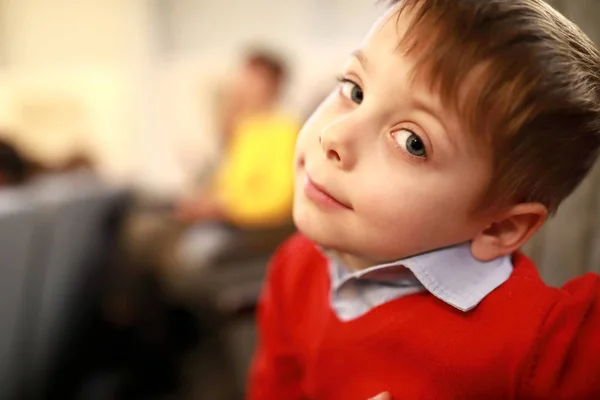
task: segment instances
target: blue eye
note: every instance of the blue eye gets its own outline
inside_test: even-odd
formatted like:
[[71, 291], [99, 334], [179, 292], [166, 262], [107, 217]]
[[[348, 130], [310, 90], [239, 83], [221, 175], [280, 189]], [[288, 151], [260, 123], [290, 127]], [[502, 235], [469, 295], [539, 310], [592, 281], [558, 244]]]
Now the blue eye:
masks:
[[342, 85], [341, 90], [341, 94], [345, 97], [349, 99], [353, 102], [357, 104], [361, 104], [363, 100], [364, 96], [362, 88], [352, 81], [341, 77], [340, 81]]
[[398, 146], [403, 148], [410, 154], [417, 157], [426, 157], [426, 147], [420, 137], [413, 132], [407, 129], [401, 129], [397, 131], [392, 133], [392, 135]]

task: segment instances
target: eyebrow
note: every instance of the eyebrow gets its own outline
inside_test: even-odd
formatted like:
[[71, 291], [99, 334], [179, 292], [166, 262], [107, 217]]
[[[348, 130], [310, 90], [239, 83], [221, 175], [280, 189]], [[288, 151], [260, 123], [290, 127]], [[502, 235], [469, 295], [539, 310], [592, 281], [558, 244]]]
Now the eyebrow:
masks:
[[358, 60], [365, 71], [369, 69], [370, 65], [370, 64], [367, 58], [362, 50], [359, 49], [354, 51], [350, 55], [353, 56]]

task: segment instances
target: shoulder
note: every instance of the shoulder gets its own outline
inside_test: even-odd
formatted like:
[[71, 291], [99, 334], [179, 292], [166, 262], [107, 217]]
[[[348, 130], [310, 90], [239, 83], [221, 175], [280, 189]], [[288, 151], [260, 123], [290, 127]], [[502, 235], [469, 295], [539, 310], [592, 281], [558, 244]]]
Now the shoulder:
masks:
[[293, 255], [313, 257], [320, 254], [315, 244], [303, 235], [297, 232], [284, 241], [276, 251], [275, 256], [279, 256], [288, 257]]
[[508, 280], [487, 296], [481, 304], [474, 311], [484, 313], [494, 319], [499, 319], [503, 316], [511, 320], [521, 319], [533, 330], [537, 330], [549, 311], [559, 299], [560, 295], [556, 289], [547, 286], [541, 278], [533, 261], [521, 253], [515, 253], [512, 260], [514, 269]]
[[532, 328], [537, 330], [541, 329], [561, 313], [573, 313], [575, 309], [584, 309], [592, 307], [598, 302], [600, 291], [600, 277], [595, 274], [588, 274], [574, 279], [559, 288], [547, 286], [540, 276], [534, 263], [523, 254], [518, 253], [513, 256], [514, 269], [510, 278], [484, 300], [482, 309], [498, 311], [496, 313], [505, 313], [512, 320], [520, 318]]
[[300, 233], [295, 233], [283, 242], [274, 253], [271, 259], [269, 268], [270, 274], [285, 279], [297, 279], [308, 274], [306, 272], [311, 272], [315, 268], [306, 268], [307, 265], [327, 266], [327, 262], [325, 258], [314, 243]]
[[508, 281], [504, 291], [505, 299], [511, 296], [517, 299], [510, 308], [516, 317], [529, 324], [532, 335], [529, 348], [521, 363], [519, 385], [523, 396], [529, 398], [554, 398], [559, 399], [582, 398], [600, 398], [600, 382], [596, 379], [600, 374], [600, 277], [595, 274], [587, 274], [570, 281], [560, 288], [549, 287], [545, 285], [535, 270], [533, 263], [520, 254], [514, 258], [515, 266], [514, 276]]
[[270, 278], [275, 279], [281, 284], [291, 284], [307, 280], [314, 279], [316, 274], [326, 267], [327, 263], [326, 259], [317, 248], [316, 245], [300, 233], [296, 233], [285, 241], [276, 251], [271, 259], [270, 268]]
[[552, 313], [562, 310], [568, 310], [574, 307], [581, 307], [585, 304], [590, 306], [596, 303], [600, 294], [600, 276], [590, 273], [567, 282], [563, 287], [557, 288], [546, 285], [541, 278], [534, 263], [523, 254], [518, 253], [513, 256], [514, 271], [510, 278], [498, 291], [502, 301], [511, 304], [527, 303], [541, 311], [545, 319], [550, 318]]
[[263, 289], [263, 303], [270, 299], [269, 304], [277, 303], [278, 308], [284, 310], [293, 310], [297, 317], [304, 308], [314, 310], [314, 304], [307, 301], [307, 292], [312, 293], [311, 300], [316, 301], [322, 297], [316, 294], [328, 294], [329, 277], [327, 261], [314, 244], [301, 234], [295, 234], [283, 243], [272, 257], [268, 270], [265, 285]]
[[523, 254], [518, 253], [513, 256], [514, 270], [507, 281], [491, 293], [474, 309], [468, 313], [467, 319], [478, 321], [500, 333], [496, 340], [515, 350], [514, 354], [521, 361], [531, 353], [532, 349], [545, 340], [548, 336], [557, 333], [564, 332], [560, 325], [566, 323], [576, 314], [585, 313], [585, 309], [593, 307], [598, 297], [598, 277], [591, 275], [577, 278], [561, 288], [550, 287], [544, 283], [539, 274], [534, 263]]

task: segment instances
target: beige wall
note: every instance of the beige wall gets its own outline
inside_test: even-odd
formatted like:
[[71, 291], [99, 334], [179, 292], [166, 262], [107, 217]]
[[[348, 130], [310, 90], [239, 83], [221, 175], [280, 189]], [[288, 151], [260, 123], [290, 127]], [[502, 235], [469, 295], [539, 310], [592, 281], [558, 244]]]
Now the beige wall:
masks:
[[134, 1], [106, 0], [3, 0], [0, 5], [3, 68], [0, 75], [0, 126], [18, 134], [20, 140], [28, 151], [50, 163], [58, 162], [79, 149], [91, 152], [94, 158], [100, 160], [103, 173], [114, 179], [125, 180], [131, 178], [138, 156], [132, 152], [137, 138], [133, 135], [131, 106], [135, 89], [127, 79], [144, 50], [140, 34], [142, 25]]
[[48, 162], [57, 162], [78, 148], [88, 149], [100, 163], [103, 172], [112, 179], [131, 181], [150, 190], [169, 193], [182, 190], [189, 182], [190, 172], [214, 157], [216, 145], [211, 114], [213, 94], [219, 81], [226, 78], [228, 70], [245, 44], [262, 42], [285, 51], [296, 71], [286, 105], [303, 114], [332, 82], [334, 73], [345, 56], [356, 45], [379, 13], [379, 8], [359, 0], [0, 0], [0, 127], [14, 128], [31, 153], [44, 156]]
[[[151, 1], [141, 0], [2, 0], [1, 5], [2, 48], [0, 79], [0, 127], [18, 135], [19, 142], [33, 155], [51, 163], [57, 163], [78, 150], [89, 151], [99, 163], [103, 173], [113, 180], [131, 182], [153, 190], [170, 192], [182, 189], [184, 177], [172, 150], [171, 137], [176, 133], [169, 130], [169, 96], [177, 96], [176, 90], [170, 87], [168, 68], [158, 49], [159, 28]], [[198, 148], [205, 148], [200, 141]]]

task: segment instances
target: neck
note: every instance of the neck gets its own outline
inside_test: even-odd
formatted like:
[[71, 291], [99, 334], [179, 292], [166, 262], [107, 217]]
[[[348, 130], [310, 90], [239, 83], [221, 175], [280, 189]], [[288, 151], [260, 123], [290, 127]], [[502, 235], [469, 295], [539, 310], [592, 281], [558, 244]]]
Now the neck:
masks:
[[339, 251], [335, 251], [334, 253], [336, 257], [340, 259], [345, 266], [349, 269], [353, 271], [357, 271], [366, 269], [375, 265], [380, 264], [374, 260], [370, 260], [366, 258], [355, 255], [348, 253], [344, 253]]
[[378, 260], [369, 258], [355, 254], [344, 252], [337, 250], [332, 250], [332, 253], [350, 270], [357, 271], [366, 269], [376, 265], [385, 264], [420, 255], [454, 247], [465, 243], [460, 241], [459, 243], [429, 250], [420, 253], [408, 255], [389, 260]]
[[261, 101], [256, 103], [247, 105], [243, 110], [242, 108], [241, 114], [246, 115], [250, 115], [270, 113], [276, 108], [277, 104], [275, 101], [267, 100]]

